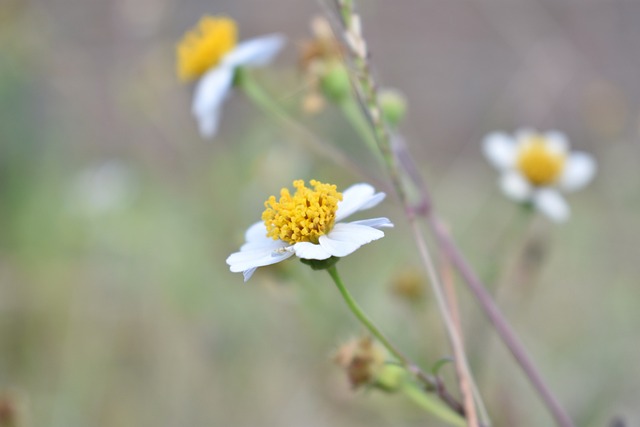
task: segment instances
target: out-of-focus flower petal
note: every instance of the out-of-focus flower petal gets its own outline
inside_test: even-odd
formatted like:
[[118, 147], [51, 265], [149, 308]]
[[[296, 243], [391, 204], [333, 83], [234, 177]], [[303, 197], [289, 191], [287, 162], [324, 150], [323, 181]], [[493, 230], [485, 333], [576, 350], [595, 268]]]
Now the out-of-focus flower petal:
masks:
[[569, 152], [570, 145], [568, 139], [564, 133], [557, 131], [548, 131], [544, 136], [548, 149], [558, 154], [565, 155]]
[[223, 59], [222, 65], [231, 67], [246, 66], [263, 66], [271, 62], [276, 55], [282, 48], [286, 40], [284, 36], [280, 34], [273, 34], [256, 38], [241, 42], [235, 49], [227, 54]]
[[228, 95], [231, 87], [234, 73], [234, 69], [230, 67], [216, 67], [202, 77], [196, 86], [192, 106], [192, 112], [195, 116], [198, 122], [200, 133], [204, 138], [210, 138], [214, 137], [217, 131], [220, 117], [220, 107]]
[[516, 201], [521, 202], [528, 200], [531, 197], [533, 189], [531, 185], [521, 174], [516, 171], [510, 171], [503, 174], [500, 179], [500, 186], [504, 194], [508, 197]]
[[563, 174], [560, 178], [560, 187], [566, 191], [575, 191], [587, 185], [594, 177], [596, 170], [596, 163], [594, 159], [590, 154], [583, 152], [573, 152], [567, 159]]
[[533, 196], [533, 202], [536, 208], [545, 214], [551, 219], [557, 222], [565, 222], [569, 217], [570, 213], [570, 209], [565, 200], [559, 192], [553, 189], [545, 188], [546, 189], [541, 189], [535, 192]]
[[485, 156], [493, 166], [500, 170], [505, 170], [509, 168], [512, 168], [516, 160], [516, 145], [514, 139], [502, 132], [496, 132], [488, 135], [484, 138], [483, 145], [483, 152]]

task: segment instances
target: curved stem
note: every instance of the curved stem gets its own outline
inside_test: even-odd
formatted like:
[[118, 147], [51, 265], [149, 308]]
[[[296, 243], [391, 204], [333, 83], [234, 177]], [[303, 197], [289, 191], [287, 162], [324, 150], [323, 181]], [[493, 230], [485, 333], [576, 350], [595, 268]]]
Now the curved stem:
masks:
[[327, 270], [350, 310], [375, 338], [393, 355], [404, 365], [406, 369], [427, 385], [430, 389], [435, 390], [444, 403], [455, 413], [464, 418], [465, 412], [462, 406], [454, 397], [450, 395], [439, 381], [429, 376], [425, 373], [414, 363], [396, 347], [391, 342], [380, 330], [360, 307], [344, 285], [335, 265], [331, 265]]
[[326, 269], [327, 270], [337, 287], [350, 310], [367, 329], [388, 351], [405, 364], [410, 364], [409, 359], [394, 346], [378, 328], [359, 306], [344, 285], [338, 273], [336, 266], [334, 265]]

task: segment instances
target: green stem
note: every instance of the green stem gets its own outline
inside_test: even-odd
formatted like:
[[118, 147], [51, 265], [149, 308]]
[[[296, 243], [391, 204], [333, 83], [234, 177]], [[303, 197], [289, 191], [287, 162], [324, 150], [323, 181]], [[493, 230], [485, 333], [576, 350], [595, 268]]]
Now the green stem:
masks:
[[454, 412], [448, 407], [432, 396], [427, 394], [414, 383], [406, 381], [400, 390], [410, 399], [419, 406], [443, 421], [457, 427], [466, 427], [465, 419], [458, 414]]
[[334, 265], [326, 269], [327, 270], [348, 306], [351, 311], [369, 331], [379, 341], [384, 345], [387, 350], [405, 364], [409, 363], [408, 359], [393, 345], [375, 325], [358, 305], [344, 285], [338, 273], [336, 266]]
[[353, 97], [349, 96], [339, 104], [345, 116], [351, 125], [360, 137], [363, 140], [374, 155], [382, 161], [383, 160], [377, 147], [377, 143], [371, 129], [371, 125], [363, 115], [360, 107]]
[[[326, 269], [332, 278], [337, 287], [350, 310], [375, 338], [410, 371], [420, 370], [401, 352], [384, 335], [360, 307], [346, 288], [334, 264]], [[425, 393], [425, 391], [412, 382], [407, 382], [402, 386], [402, 391], [415, 402], [435, 416], [456, 426], [465, 427], [464, 416], [454, 410], [451, 404], [450, 396], [439, 395], [448, 403], [441, 403]], [[428, 378], [422, 373], [418, 375], [420, 379], [424, 380]], [[429, 382], [433, 381], [428, 379]]]
[[251, 76], [245, 69], [241, 68], [237, 70], [236, 81], [235, 80], [236, 86], [243, 90], [249, 99], [260, 108], [270, 115], [274, 116], [280, 120], [288, 119], [288, 115], [272, 98]]
[[243, 91], [250, 101], [267, 115], [274, 118], [276, 121], [297, 137], [292, 139], [297, 143], [301, 144], [306, 148], [330, 160], [341, 167], [363, 177], [370, 182], [374, 182], [378, 187], [385, 188], [389, 187], [378, 179], [372, 177], [370, 173], [353, 162], [340, 150], [333, 145], [321, 139], [302, 125], [295, 119], [283, 108], [273, 98], [261, 85], [257, 83], [245, 69], [237, 69], [235, 83], [236, 87]]

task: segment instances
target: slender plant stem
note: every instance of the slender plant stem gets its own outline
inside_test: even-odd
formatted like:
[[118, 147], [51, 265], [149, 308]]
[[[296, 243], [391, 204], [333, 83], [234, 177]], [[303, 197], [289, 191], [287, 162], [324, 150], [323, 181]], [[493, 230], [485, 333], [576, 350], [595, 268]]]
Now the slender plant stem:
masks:
[[[442, 263], [441, 275], [446, 295], [447, 302], [450, 308], [451, 313], [454, 325], [461, 339], [459, 351], [464, 355], [466, 352], [464, 346], [463, 333], [460, 318], [459, 307], [455, 287], [452, 268], [449, 259], [444, 259]], [[489, 419], [487, 411], [483, 404], [477, 385], [472, 376], [468, 376], [460, 375], [463, 367], [456, 366], [460, 380], [460, 388], [468, 390], [463, 394], [464, 398], [463, 403], [465, 407], [466, 413], [471, 414], [473, 413], [473, 417], [469, 415], [469, 420], [476, 416], [474, 402], [474, 398], [478, 405], [478, 410], [483, 423], [487, 424]]]
[[556, 399], [540, 375], [523, 345], [504, 317], [487, 290], [464, 257], [442, 223], [432, 210], [427, 215], [427, 220], [437, 239], [441, 248], [456, 267], [479, 303], [505, 345], [509, 350], [553, 416], [559, 426], [566, 427], [574, 427], [574, 423]]
[[[352, 54], [351, 58], [355, 69], [352, 78], [354, 85], [362, 103], [362, 112], [366, 114], [375, 137], [376, 145], [383, 159], [396, 193], [404, 206], [408, 208], [408, 202], [401, 176], [391, 142], [391, 137], [384, 121], [378, 99], [377, 87], [370, 71], [367, 46], [362, 34], [359, 16], [354, 13], [352, 0], [336, 0], [340, 11], [344, 28], [344, 37]], [[443, 319], [448, 338], [453, 349], [460, 376], [468, 378], [471, 374], [464, 352], [460, 351], [462, 341], [452, 321], [450, 311], [445, 299], [441, 284], [423, 235], [415, 221], [415, 217], [408, 211], [408, 219], [411, 224], [420, 253], [429, 278], [430, 283]], [[478, 423], [473, 410], [471, 416], [467, 415], [467, 422], [470, 427], [477, 427]], [[461, 388], [462, 393], [471, 393], [467, 388]]]
[[[423, 235], [415, 219], [410, 218], [410, 224], [415, 237], [419, 252], [425, 266], [434, 295], [443, 317], [450, 343], [454, 353], [454, 360], [460, 383], [460, 390], [463, 396], [463, 402], [466, 402], [465, 407], [465, 411], [468, 427], [478, 427], [478, 421], [473, 400], [474, 400], [472, 390], [467, 385], [471, 383], [471, 374], [464, 350], [462, 340], [460, 334], [456, 328], [451, 311], [445, 297], [439, 277], [436, 272], [435, 267]], [[489, 420], [484, 422], [490, 426]], [[480, 401], [481, 407], [485, 405]], [[470, 405], [467, 403], [471, 401]]]
[[391, 343], [389, 339], [385, 336], [359, 306], [344, 285], [335, 265], [328, 268], [327, 270], [337, 287], [350, 310], [367, 329], [390, 353], [400, 360], [403, 364], [407, 364], [411, 363], [407, 357]]
[[369, 149], [381, 160], [382, 160], [379, 156], [380, 152], [377, 148], [375, 137], [368, 122], [364, 117], [358, 104], [351, 96], [349, 96], [339, 104], [345, 116], [362, 140], [367, 144]]
[[335, 0], [337, 4], [344, 28], [343, 37], [351, 49], [356, 87], [365, 107], [364, 112], [369, 118], [376, 136], [378, 147], [386, 161], [385, 163], [396, 193], [403, 204], [410, 220], [416, 212], [425, 215], [441, 249], [447, 254], [466, 282], [498, 333], [538, 393], [560, 427], [574, 427], [573, 422], [542, 379], [522, 345], [481, 282], [470, 267], [434, 213], [427, 189], [419, 174], [414, 173], [417, 169], [413, 164], [411, 156], [405, 156], [403, 167], [405, 171], [415, 182], [422, 196], [418, 212], [411, 208], [407, 202], [398, 167], [395, 160], [397, 154], [392, 148], [392, 143], [381, 116], [377, 98], [376, 88], [369, 69], [367, 47], [361, 33], [360, 20], [353, 10], [353, 0]]
[[350, 310], [373, 336], [394, 356], [411, 372], [423, 381], [426, 381], [433, 389], [437, 390], [440, 397], [448, 406], [451, 411], [459, 416], [464, 417], [464, 411], [460, 403], [447, 394], [440, 383], [435, 379], [428, 376], [423, 372], [385, 336], [360, 307], [345, 286], [339, 274], [335, 265], [327, 268], [327, 270]]
[[316, 135], [290, 116], [273, 98], [270, 94], [263, 89], [261, 85], [257, 83], [247, 71], [243, 69], [239, 69], [236, 84], [255, 105], [268, 115], [274, 119], [297, 136], [296, 142], [303, 144], [305, 147], [329, 159], [336, 164], [361, 176], [381, 187], [388, 189], [388, 185], [372, 176], [353, 162], [341, 151], [337, 149], [328, 142], [322, 140]]

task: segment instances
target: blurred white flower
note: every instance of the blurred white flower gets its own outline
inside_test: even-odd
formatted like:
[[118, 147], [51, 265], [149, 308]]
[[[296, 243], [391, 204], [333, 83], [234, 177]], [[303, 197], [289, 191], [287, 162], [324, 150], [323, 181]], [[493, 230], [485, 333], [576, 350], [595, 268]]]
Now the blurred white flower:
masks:
[[95, 166], [89, 167], [81, 172], [76, 178], [73, 186], [71, 198], [71, 205], [76, 212], [89, 216], [96, 216], [121, 210], [131, 203], [137, 184], [132, 172], [126, 165], [117, 160], [110, 160]]
[[285, 41], [282, 35], [274, 34], [252, 39], [237, 44], [237, 25], [231, 18], [204, 16], [196, 28], [187, 32], [177, 47], [177, 70], [179, 78], [186, 82], [198, 79], [192, 104], [192, 112], [197, 119], [201, 135], [206, 138], [212, 138], [217, 132], [220, 116], [220, 108], [232, 88], [236, 69], [245, 66], [262, 66], [268, 64], [281, 49]]
[[339, 222], [358, 211], [373, 208], [385, 198], [385, 193], [376, 193], [371, 185], [363, 183], [353, 185], [342, 193], [336, 192], [336, 186], [311, 180], [310, 183], [313, 189], [305, 187], [304, 181], [298, 180], [293, 182], [296, 192], [292, 195], [286, 187], [281, 190], [279, 201], [272, 195], [265, 203], [266, 210], [262, 214], [262, 221], [253, 224], [245, 234], [246, 243], [241, 247], [239, 252], [231, 254], [226, 261], [232, 272], [242, 272], [246, 282], [258, 267], [274, 264], [295, 255], [301, 259], [323, 260], [333, 257], [343, 257], [349, 255], [365, 244], [383, 237], [384, 233], [378, 228], [393, 227], [389, 219], [383, 217], [350, 222]]
[[513, 136], [498, 132], [487, 135], [483, 142], [483, 151], [489, 162], [501, 172], [500, 185], [503, 192], [515, 201], [530, 203], [553, 220], [559, 222], [567, 220], [570, 214], [570, 209], [560, 191], [567, 192], [578, 190], [588, 184], [594, 177], [596, 170], [596, 162], [590, 154], [578, 151], [569, 152], [569, 143], [565, 135], [557, 131], [553, 131], [542, 134], [529, 130], [520, 130]]

